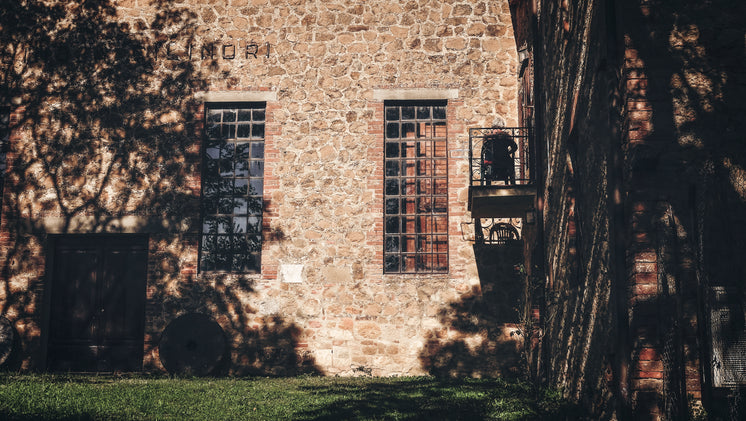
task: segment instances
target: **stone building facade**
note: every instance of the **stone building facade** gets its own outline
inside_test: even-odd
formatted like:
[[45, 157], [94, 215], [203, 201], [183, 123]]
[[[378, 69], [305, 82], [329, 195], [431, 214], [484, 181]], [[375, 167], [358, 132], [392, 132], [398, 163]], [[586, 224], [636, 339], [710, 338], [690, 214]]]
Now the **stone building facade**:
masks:
[[[9, 106], [10, 124], [0, 238], [0, 310], [20, 338], [7, 366], [23, 369], [82, 370], [165, 370], [162, 346], [169, 328], [181, 315], [207, 315], [170, 331], [171, 342], [186, 338], [172, 365], [197, 372], [280, 375], [312, 372], [330, 375], [494, 375], [516, 373], [521, 344], [516, 303], [501, 297], [504, 317], [488, 317], [501, 291], [485, 287], [484, 276], [520, 283], [512, 258], [488, 256], [487, 273], [476, 265], [474, 244], [465, 237], [462, 225], [467, 222], [469, 127], [517, 126], [517, 56], [508, 1], [465, 1], [143, 0], [42, 2], [29, 0], [3, 11], [4, 67], [2, 101]], [[224, 351], [217, 356], [201, 355], [215, 327], [224, 332]], [[179, 363], [179, 358], [212, 361], [206, 365]]]
[[[743, 7], [728, 1], [460, 1], [144, 0], [44, 2], [29, 0], [2, 10], [0, 122], [6, 161], [0, 229], [0, 314], [18, 337], [3, 366], [22, 369], [190, 371], [197, 374], [456, 375], [484, 376], [526, 374], [560, 387], [597, 419], [679, 419], [705, 411], [712, 418], [737, 417], [744, 383], [744, 214], [744, 54]], [[475, 186], [474, 147], [494, 124], [528, 133], [527, 183], [520, 186]], [[484, 245], [481, 226], [495, 228], [497, 216], [506, 216], [523, 242]], [[493, 204], [512, 204], [510, 212]]]

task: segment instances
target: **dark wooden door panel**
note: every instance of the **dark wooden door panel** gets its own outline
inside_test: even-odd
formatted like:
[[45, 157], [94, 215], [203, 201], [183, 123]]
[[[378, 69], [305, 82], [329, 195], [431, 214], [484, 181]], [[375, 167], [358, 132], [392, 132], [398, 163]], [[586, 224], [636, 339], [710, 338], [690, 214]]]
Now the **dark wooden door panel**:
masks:
[[118, 236], [82, 235], [58, 237], [55, 241], [51, 284], [51, 312], [48, 352], [48, 366], [49, 370], [82, 371], [135, 371], [141, 369], [144, 328], [144, 310], [147, 267], [147, 238], [143, 236]]
[[57, 253], [52, 284], [52, 294], [55, 298], [52, 302], [51, 315], [51, 339], [55, 341], [65, 341], [72, 342], [93, 340], [97, 314], [96, 280], [99, 261], [98, 253], [94, 250], [75, 250], [67, 248], [62, 248]]
[[147, 260], [147, 252], [143, 250], [131, 250], [114, 249], [105, 251], [103, 267], [104, 274], [102, 281], [102, 319], [100, 332], [104, 339], [114, 339], [118, 341], [135, 340], [143, 335], [143, 328], [138, 321], [142, 320], [144, 312], [144, 304], [143, 295], [145, 290], [146, 266], [141, 263]]

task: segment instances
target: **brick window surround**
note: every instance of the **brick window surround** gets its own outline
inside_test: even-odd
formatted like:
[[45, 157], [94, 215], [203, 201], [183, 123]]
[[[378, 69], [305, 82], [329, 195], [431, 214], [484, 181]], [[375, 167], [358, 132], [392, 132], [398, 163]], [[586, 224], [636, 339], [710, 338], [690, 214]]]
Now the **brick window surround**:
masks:
[[446, 101], [385, 101], [384, 109], [384, 273], [448, 273], [448, 173]]

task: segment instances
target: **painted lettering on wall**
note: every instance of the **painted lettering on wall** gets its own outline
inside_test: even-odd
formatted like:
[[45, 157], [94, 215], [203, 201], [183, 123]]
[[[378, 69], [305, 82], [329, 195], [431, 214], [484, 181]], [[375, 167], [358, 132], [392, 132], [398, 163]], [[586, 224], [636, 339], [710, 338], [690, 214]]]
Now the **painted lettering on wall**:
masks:
[[269, 58], [272, 51], [270, 42], [257, 42], [253, 40], [246, 41], [242, 40], [232, 41], [226, 42], [205, 42], [201, 44], [172, 42], [158, 42], [154, 44], [150, 52], [156, 59], [163, 57], [169, 60], [184, 60], [188, 61], [199, 60], [238, 60], [236, 59], [248, 60], [258, 59], [263, 57]]

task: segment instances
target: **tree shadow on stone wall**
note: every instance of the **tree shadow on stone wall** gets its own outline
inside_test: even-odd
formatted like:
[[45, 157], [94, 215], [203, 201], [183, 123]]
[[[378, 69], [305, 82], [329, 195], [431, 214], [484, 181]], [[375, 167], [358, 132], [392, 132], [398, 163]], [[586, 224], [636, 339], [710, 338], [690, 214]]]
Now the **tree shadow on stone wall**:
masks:
[[[262, 302], [255, 302], [251, 298], [255, 291], [254, 281], [243, 276], [217, 274], [193, 277], [177, 282], [174, 288], [165, 287], [156, 289], [152, 301], [150, 326], [153, 333], [152, 352], [159, 344], [159, 336], [177, 316], [185, 314], [202, 314], [211, 316], [223, 329], [227, 343], [226, 352], [210, 375], [229, 375], [291, 376], [303, 374], [322, 374], [321, 370], [316, 366], [312, 355], [300, 341], [302, 330], [295, 324], [287, 321], [277, 313], [270, 315], [260, 314], [256, 305], [271, 309], [281, 310], [278, 303], [269, 298]], [[144, 368], [157, 371], [161, 370], [160, 361], [156, 357]]]
[[[725, 284], [742, 304], [732, 306], [733, 313], [742, 312], [746, 268], [741, 257], [746, 252], [745, 145], [743, 141], [746, 82], [743, 44], [742, 5], [724, 0], [711, 2], [667, 1], [634, 2], [617, 7], [618, 16], [605, 16], [602, 6], [587, 4], [572, 8], [569, 31], [562, 31], [560, 19], [568, 13], [549, 3], [541, 39], [558, 50], [546, 51], [544, 83], [549, 97], [562, 103], [548, 113], [558, 112], [567, 124], [552, 143], [556, 177], [549, 193], [548, 209], [559, 209], [547, 223], [548, 243], [558, 248], [548, 306], [546, 339], [551, 380], [564, 386], [567, 395], [593, 409], [599, 419], [612, 418], [618, 407], [622, 418], [658, 411], [673, 419], [683, 419], [688, 409], [684, 386], [694, 387], [704, 379], [706, 396], [711, 361], [707, 353], [707, 308], [704, 304], [708, 286]], [[629, 106], [629, 132], [621, 151], [626, 167], [616, 167], [608, 151], [617, 147], [598, 140], [615, 137], [614, 127], [603, 127], [609, 116]], [[610, 54], [625, 54], [607, 41], [609, 17], [622, 24], [618, 48], [630, 47], [623, 69], [629, 104], [620, 102], [615, 63], [607, 61]], [[632, 229], [614, 238], [615, 216], [607, 214], [612, 193], [629, 194], [627, 199], [640, 205], [626, 210], [623, 230], [632, 225]], [[578, 226], [577, 256], [561, 255], [571, 248], [565, 205], [558, 203], [569, 198], [576, 202]], [[608, 239], [624, 242], [626, 265], [631, 266], [636, 255], [650, 258], [621, 275]], [[604, 162], [624, 176], [618, 192], [607, 190], [604, 184], [610, 178], [597, 163]], [[686, 366], [695, 368], [699, 359], [704, 378], [687, 378]], [[583, 82], [576, 102], [572, 97], [573, 87], [580, 76]], [[729, 407], [713, 400], [705, 406], [716, 411]], [[627, 393], [633, 387], [643, 391], [634, 402]], [[630, 285], [630, 274], [650, 280]], [[637, 296], [630, 303], [627, 287]], [[620, 109], [605, 110], [605, 103]], [[631, 353], [630, 367], [623, 363]], [[628, 323], [625, 309], [631, 304]], [[628, 379], [620, 372], [628, 370]]]
[[[207, 74], [215, 70], [218, 62], [189, 56], [186, 47], [194, 42], [199, 30], [196, 12], [170, 0], [152, 0], [153, 13], [125, 18], [110, 0], [72, 0], [53, 3], [31, 0], [11, 3], [0, 9], [0, 104], [11, 105], [10, 127], [13, 134], [7, 147], [9, 166], [4, 178], [3, 220], [7, 235], [0, 265], [0, 314], [13, 322], [22, 347], [5, 366], [10, 369], [40, 368], [47, 308], [44, 270], [49, 244], [49, 234], [145, 233], [150, 235], [148, 300], [146, 314], [146, 362], [157, 346], [159, 335], [169, 322], [185, 312], [200, 311], [213, 317], [226, 332], [231, 355], [222, 371], [243, 374], [294, 374], [314, 365], [308, 358], [297, 354], [299, 328], [279, 317], [257, 318], [243, 300], [255, 292], [252, 282], [241, 276], [204, 276], [196, 273], [200, 226], [200, 144], [203, 134], [202, 105], [194, 95], [208, 89]], [[240, 362], [245, 368], [239, 371], [232, 365]], [[159, 368], [152, 358], [150, 368]]]
[[[737, 352], [734, 347], [743, 346], [735, 337], [744, 335], [744, 315], [746, 267], [741, 256], [746, 254], [746, 146], [743, 134], [746, 130], [743, 116], [746, 110], [746, 56], [742, 43], [746, 34], [741, 17], [746, 13], [746, 6], [725, 0], [704, 3], [683, 1], [651, 2], [649, 12], [628, 11], [629, 15], [637, 17], [643, 23], [629, 33], [628, 44], [639, 51], [640, 71], [650, 73], [648, 85], [636, 93], [650, 104], [653, 132], [649, 139], [631, 151], [641, 165], [630, 169], [631, 177], [654, 179], [658, 185], [681, 185], [673, 199], [649, 209], [646, 215], [656, 235], [652, 239], [658, 251], [660, 292], [658, 302], [645, 304], [658, 309], [658, 334], [662, 342], [655, 345], [664, 362], [664, 400], [661, 404], [669, 417], [686, 416], [688, 400], [683, 391], [692, 382], [703, 381], [705, 405], [713, 420], [738, 417], [738, 409], [729, 404], [723, 390], [713, 389], [712, 366], [719, 363], [709, 349], [712, 341], [720, 342], [724, 353]], [[709, 332], [712, 287], [724, 288], [728, 296], [726, 307], [731, 316], [731, 337], [712, 338]], [[703, 377], [687, 379], [685, 366], [696, 366], [699, 359]], [[666, 28], [668, 37], [650, 37], [649, 23]], [[641, 318], [645, 316], [643, 305], [639, 310]], [[696, 318], [698, 331], [691, 325]], [[697, 342], [701, 352], [695, 352]]]
[[522, 242], [516, 241], [506, 245], [474, 245], [474, 252], [481, 284], [462, 296], [461, 300], [440, 311], [439, 315], [441, 328], [427, 332], [427, 340], [419, 357], [422, 367], [432, 375], [443, 377], [460, 377], [464, 376], [485, 377], [519, 377], [526, 374], [523, 350], [524, 334], [522, 325], [526, 286], [521, 269], [523, 263]]

